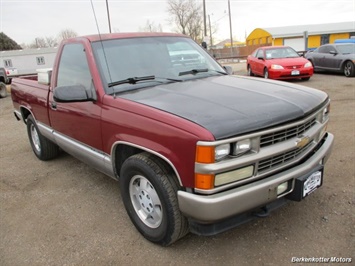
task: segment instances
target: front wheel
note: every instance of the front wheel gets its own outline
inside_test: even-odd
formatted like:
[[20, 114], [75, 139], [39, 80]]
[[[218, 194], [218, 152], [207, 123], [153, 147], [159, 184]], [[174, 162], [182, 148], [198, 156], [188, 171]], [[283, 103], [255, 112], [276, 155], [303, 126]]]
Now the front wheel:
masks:
[[55, 144], [43, 136], [40, 132], [32, 115], [29, 115], [26, 122], [27, 124], [27, 130], [29, 139], [32, 149], [35, 154], [39, 159], [44, 161], [49, 160], [56, 157], [59, 153], [59, 147]]
[[179, 209], [177, 196], [178, 186], [174, 175], [164, 163], [152, 155], [147, 153], [141, 153], [132, 156], [126, 160], [122, 166], [119, 179], [121, 195], [127, 212], [131, 220], [137, 229], [144, 237], [150, 241], [164, 246], [168, 246], [188, 233], [188, 225], [187, 220], [181, 213]]
[[351, 77], [355, 76], [355, 72], [354, 65], [351, 61], [347, 61], [346, 63], [345, 61], [344, 68], [344, 75], [347, 77]]
[[269, 78], [269, 73], [266, 67], [264, 70], [264, 78], [267, 79]]
[[251, 68], [249, 64], [247, 67], [248, 76], [254, 76], [254, 73], [253, 73]]
[[5, 98], [7, 95], [7, 91], [5, 83], [1, 82], [0, 83], [0, 98]]
[[304, 81], [306, 81], [310, 80], [310, 77], [306, 77], [304, 78], [300, 78]]

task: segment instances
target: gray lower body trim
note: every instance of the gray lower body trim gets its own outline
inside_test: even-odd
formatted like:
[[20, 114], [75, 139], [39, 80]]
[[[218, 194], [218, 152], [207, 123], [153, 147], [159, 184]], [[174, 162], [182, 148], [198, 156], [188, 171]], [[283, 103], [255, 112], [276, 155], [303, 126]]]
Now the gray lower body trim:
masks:
[[58, 145], [62, 149], [73, 156], [103, 173], [115, 179], [117, 179], [114, 173], [111, 158], [109, 155], [76, 141], [65, 136], [55, 131], [42, 123], [36, 122], [42, 135]]
[[211, 223], [222, 220], [227, 218], [264, 205], [278, 199], [277, 187], [284, 182], [295, 179], [309, 172], [322, 161], [326, 162], [330, 154], [334, 139], [333, 135], [328, 133], [327, 139], [316, 153], [305, 162], [295, 167], [261, 180], [223, 192], [211, 195], [198, 195], [183, 191], [178, 191], [179, 208], [184, 215], [198, 221], [206, 223]]

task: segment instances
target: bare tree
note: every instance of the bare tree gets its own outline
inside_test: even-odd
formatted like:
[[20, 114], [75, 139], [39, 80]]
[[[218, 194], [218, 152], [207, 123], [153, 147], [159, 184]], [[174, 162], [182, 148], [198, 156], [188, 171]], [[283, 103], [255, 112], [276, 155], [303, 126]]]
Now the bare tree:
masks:
[[188, 35], [192, 38], [197, 41], [201, 41], [203, 33], [203, 25], [202, 27], [203, 22], [202, 9], [201, 5], [198, 5], [195, 0], [168, 0], [168, 11], [172, 18], [171, 22], [175, 24], [178, 28], [178, 32]]
[[47, 47], [54, 47], [58, 45], [58, 44], [57, 40], [53, 37], [46, 37], [45, 36], [46, 40]]
[[146, 22], [146, 24], [143, 28], [139, 28], [140, 31], [147, 32], [161, 32], [163, 31], [162, 28], [161, 24], [156, 25], [154, 22], [150, 22], [148, 19]]
[[36, 37], [34, 41], [28, 46], [31, 48], [43, 48], [47, 47], [46, 41], [45, 38], [41, 37]]
[[76, 37], [79, 35], [76, 32], [70, 29], [66, 29], [62, 30], [58, 35], [58, 38], [60, 41], [74, 37]]
[[30, 44], [28, 45], [24, 45], [24, 48], [39, 48], [54, 47], [58, 45], [58, 43], [56, 39], [52, 37], [36, 37], [34, 41]]

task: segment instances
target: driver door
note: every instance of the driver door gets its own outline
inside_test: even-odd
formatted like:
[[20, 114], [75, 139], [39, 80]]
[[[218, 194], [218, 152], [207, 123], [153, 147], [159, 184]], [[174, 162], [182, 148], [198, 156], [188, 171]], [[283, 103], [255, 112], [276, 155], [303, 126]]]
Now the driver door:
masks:
[[[67, 142], [73, 141], [77, 143], [84, 144], [102, 151], [101, 120], [101, 107], [98, 100], [93, 100], [81, 102], [56, 102], [53, 98], [52, 92], [49, 99], [49, 116], [52, 128], [56, 132], [61, 134]], [[67, 86], [75, 89], [76, 85], [81, 85], [97, 99], [96, 93], [83, 44], [79, 43], [65, 45], [62, 51], [57, 74], [54, 78], [53, 91], [58, 87]]]

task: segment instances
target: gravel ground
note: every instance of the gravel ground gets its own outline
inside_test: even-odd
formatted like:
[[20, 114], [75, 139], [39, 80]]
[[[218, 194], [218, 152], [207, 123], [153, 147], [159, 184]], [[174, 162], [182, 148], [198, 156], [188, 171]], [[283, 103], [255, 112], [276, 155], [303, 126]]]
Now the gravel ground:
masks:
[[[355, 104], [355, 79], [333, 74], [315, 74], [310, 81], [305, 82], [295, 81], [295, 83], [319, 89], [328, 93], [332, 99], [331, 108], [331, 119], [328, 130], [336, 136], [332, 155], [326, 166], [323, 186], [300, 203], [293, 202], [274, 212], [267, 218], [259, 219], [224, 233], [211, 237], [201, 237], [190, 234], [168, 248], [163, 248], [146, 241], [136, 230], [130, 222], [120, 198], [118, 183], [66, 154], [62, 154], [59, 158], [48, 162], [39, 161], [34, 155], [29, 145], [25, 125], [16, 121], [12, 113], [11, 96], [0, 100], [0, 265], [171, 265], [287, 265], [297, 258], [328, 258], [335, 257], [339, 261], [345, 258], [355, 259], [354, 241], [355, 235], [354, 196]], [[245, 76], [245, 63], [233, 66], [235, 73]]]

